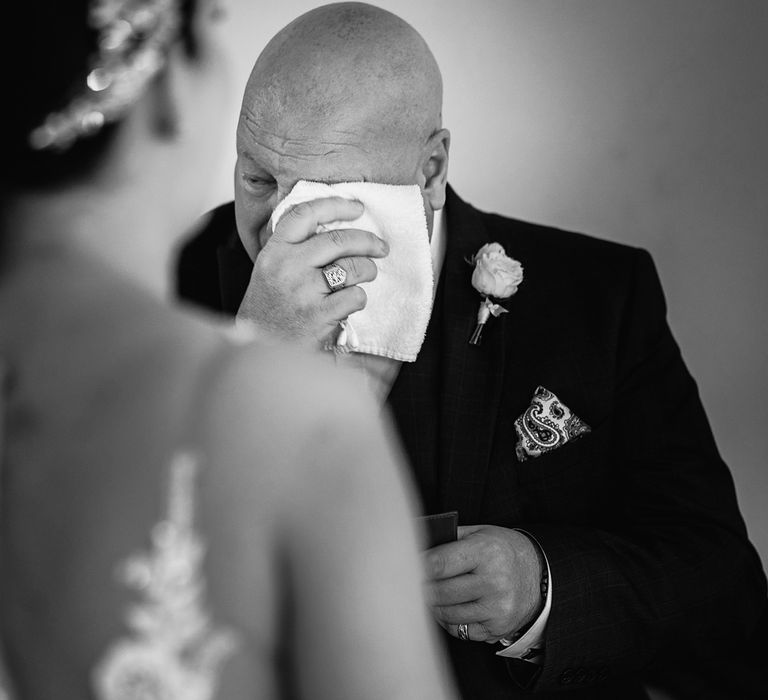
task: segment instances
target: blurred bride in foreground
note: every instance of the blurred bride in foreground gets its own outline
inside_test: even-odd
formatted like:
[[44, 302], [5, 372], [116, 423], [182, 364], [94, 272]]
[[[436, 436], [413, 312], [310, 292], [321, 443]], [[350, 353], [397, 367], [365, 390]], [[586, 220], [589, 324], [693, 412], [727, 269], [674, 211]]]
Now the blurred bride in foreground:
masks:
[[[302, 356], [265, 340], [234, 346], [212, 321], [170, 308], [163, 301], [168, 263], [175, 244], [198, 213], [207, 174], [228, 130], [217, 116], [226, 80], [214, 35], [219, 8], [206, 0], [41, 0], [16, 8], [9, 24], [22, 51], [5, 88], [11, 124], [2, 131], [4, 192], [0, 266], [0, 362], [3, 368], [4, 431], [0, 493], [0, 625], [6, 697], [199, 700], [215, 698], [453, 698], [421, 596], [419, 555], [409, 487], [400, 469], [398, 453], [378, 422], [378, 408], [321, 359]], [[338, 202], [335, 219], [355, 218], [349, 203]]]

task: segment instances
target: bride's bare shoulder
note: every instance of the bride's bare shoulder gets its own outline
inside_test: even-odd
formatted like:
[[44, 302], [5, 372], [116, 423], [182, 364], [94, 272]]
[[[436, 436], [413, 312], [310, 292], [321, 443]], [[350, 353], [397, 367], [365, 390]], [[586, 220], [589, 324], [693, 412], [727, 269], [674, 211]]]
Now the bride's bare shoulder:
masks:
[[217, 317], [189, 311], [167, 310], [149, 328], [162, 328], [162, 343], [157, 343], [149, 330], [145, 348], [158, 359], [141, 363], [154, 378], [168, 383], [166, 394], [185, 396], [184, 401], [194, 405], [188, 413], [194, 427], [194, 438], [212, 462], [244, 482], [267, 478], [284, 482], [302, 476], [307, 467], [306, 453], [313, 450], [320, 456], [329, 445], [341, 444], [351, 434], [361, 439], [377, 430], [379, 409], [358, 380], [335, 364], [332, 354], [301, 350], [264, 335], [256, 336], [246, 342], [235, 337], [231, 322]]
[[[268, 632], [280, 623], [275, 615], [280, 609], [280, 587], [271, 584], [298, 540], [310, 540], [309, 529], [325, 529], [342, 517], [340, 510], [346, 500], [378, 483], [368, 478], [377, 466], [393, 464], [379, 421], [379, 410], [352, 378], [337, 370], [331, 357], [309, 355], [272, 342], [258, 340], [247, 345], [231, 346], [220, 353], [208, 370], [208, 390], [200, 422], [199, 440], [204, 446], [206, 468], [201, 473], [201, 513], [210, 547], [211, 571], [227, 571], [227, 577], [216, 577], [214, 587], [225, 608], [262, 647], [276, 643]], [[384, 499], [395, 487], [385, 479]], [[344, 521], [354, 528], [355, 519], [347, 516]]]
[[257, 455], [264, 471], [277, 470], [285, 479], [306, 466], [306, 451], [313, 448], [320, 452], [331, 442], [340, 441], [351, 432], [359, 434], [373, 430], [378, 411], [372, 400], [347, 372], [338, 369], [331, 356], [307, 353], [270, 341], [257, 341], [231, 349], [220, 368], [207, 404], [208, 439], [214, 444], [227, 445], [235, 461], [242, 464], [250, 464]]

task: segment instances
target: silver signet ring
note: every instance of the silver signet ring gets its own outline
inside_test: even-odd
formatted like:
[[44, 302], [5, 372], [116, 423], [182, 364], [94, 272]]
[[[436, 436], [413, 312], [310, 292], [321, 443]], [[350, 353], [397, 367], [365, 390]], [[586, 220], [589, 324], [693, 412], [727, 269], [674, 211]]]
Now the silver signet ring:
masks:
[[344, 287], [347, 275], [346, 271], [334, 262], [322, 268], [323, 275], [330, 290], [332, 292], [338, 291]]

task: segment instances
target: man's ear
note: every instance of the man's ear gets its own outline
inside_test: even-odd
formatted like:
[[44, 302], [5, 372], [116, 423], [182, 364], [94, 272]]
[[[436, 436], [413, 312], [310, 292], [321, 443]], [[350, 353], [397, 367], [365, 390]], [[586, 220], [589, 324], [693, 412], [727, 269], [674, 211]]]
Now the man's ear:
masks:
[[422, 171], [424, 196], [433, 211], [441, 209], [445, 205], [450, 141], [450, 133], [447, 129], [441, 128], [433, 133], [425, 145]]

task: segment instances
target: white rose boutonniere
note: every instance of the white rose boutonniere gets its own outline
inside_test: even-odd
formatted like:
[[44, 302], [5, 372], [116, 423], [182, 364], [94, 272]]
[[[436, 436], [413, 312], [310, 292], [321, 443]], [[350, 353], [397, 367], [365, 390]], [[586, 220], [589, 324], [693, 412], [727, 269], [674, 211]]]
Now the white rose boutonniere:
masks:
[[501, 299], [509, 298], [516, 293], [519, 286], [523, 280], [523, 268], [520, 262], [506, 255], [503, 247], [496, 242], [483, 245], [478, 251], [468, 262], [474, 265], [474, 269], [471, 281], [473, 286], [484, 298], [480, 305], [477, 316], [477, 325], [470, 339], [470, 344], [476, 345], [480, 342], [482, 331], [486, 323], [491, 316], [496, 317], [509, 311], [500, 305], [491, 301], [490, 297]]

